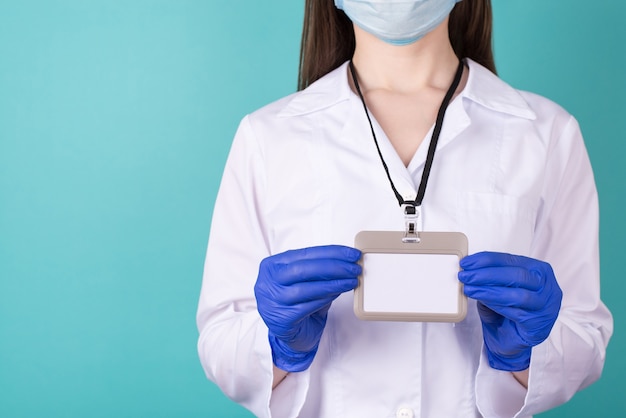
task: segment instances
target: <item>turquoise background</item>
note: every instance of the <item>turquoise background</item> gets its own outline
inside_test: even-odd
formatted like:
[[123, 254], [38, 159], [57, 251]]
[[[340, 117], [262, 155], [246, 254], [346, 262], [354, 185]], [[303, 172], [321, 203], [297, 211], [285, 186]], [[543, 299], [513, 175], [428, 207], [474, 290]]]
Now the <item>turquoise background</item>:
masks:
[[[295, 90], [303, 1], [127, 0], [0, 0], [0, 417], [246, 417], [251, 415], [224, 397], [204, 376], [196, 354], [195, 313], [213, 204], [228, 149], [239, 119], [246, 113]], [[625, 208], [626, 150], [626, 46], [625, 2], [614, 0], [592, 3], [587, 1], [495, 0], [495, 45], [500, 75], [516, 87], [542, 93], [563, 105], [579, 119], [594, 167], [600, 195], [603, 298], [615, 314], [616, 326], [603, 378], [565, 405], [541, 417], [626, 417], [624, 317], [623, 244], [626, 233]]]

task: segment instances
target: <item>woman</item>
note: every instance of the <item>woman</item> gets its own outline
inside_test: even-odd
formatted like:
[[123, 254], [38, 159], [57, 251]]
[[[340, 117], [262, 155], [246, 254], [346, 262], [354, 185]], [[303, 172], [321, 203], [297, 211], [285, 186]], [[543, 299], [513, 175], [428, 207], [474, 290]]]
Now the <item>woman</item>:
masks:
[[[612, 327], [611, 315], [599, 299], [597, 201], [592, 171], [576, 121], [556, 104], [532, 94], [515, 90], [496, 77], [491, 50], [491, 9], [489, 0], [356, 1], [307, 0], [301, 58], [300, 91], [244, 117], [234, 141], [215, 206], [198, 314], [200, 358], [208, 377], [233, 399], [262, 417], [316, 417], [451, 416], [525, 417], [559, 405], [599, 377]], [[358, 284], [360, 252], [351, 247], [359, 230], [403, 230], [405, 219], [397, 203], [418, 201], [418, 228], [427, 231], [461, 231], [469, 237], [469, 256], [461, 260], [459, 278], [470, 301], [466, 318], [458, 324], [361, 321], [352, 313], [352, 291]]]

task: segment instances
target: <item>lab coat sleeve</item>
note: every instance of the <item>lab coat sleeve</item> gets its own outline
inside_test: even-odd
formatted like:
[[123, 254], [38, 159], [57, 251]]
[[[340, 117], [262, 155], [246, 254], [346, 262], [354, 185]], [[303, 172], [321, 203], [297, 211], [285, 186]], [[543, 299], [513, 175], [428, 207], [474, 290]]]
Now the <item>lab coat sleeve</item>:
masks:
[[268, 338], [268, 331], [257, 310], [254, 289], [260, 261], [270, 254], [267, 230], [263, 215], [263, 211], [266, 183], [262, 148], [256, 139], [250, 121], [250, 117], [246, 117], [239, 126], [226, 165], [215, 205], [205, 264], [202, 287], [197, 314], [197, 324], [199, 331], [198, 350], [200, 359], [206, 374], [229, 398], [242, 405], [260, 417], [296, 416], [304, 401], [307, 382], [306, 375], [289, 376], [280, 386], [291, 387], [291, 393], [278, 399], [272, 394], [273, 366]]
[[604, 363], [606, 348], [613, 329], [612, 316], [600, 299], [598, 225], [598, 199], [590, 163], [578, 125], [571, 115], [556, 139], [549, 144], [541, 206], [538, 213], [531, 257], [550, 262], [563, 292], [562, 306], [557, 320], [548, 339], [532, 349], [528, 391], [523, 389], [510, 373], [490, 369], [483, 351], [477, 377], [476, 387], [478, 408], [485, 417], [526, 417], [550, 409], [568, 401], [577, 391], [588, 386], [600, 377]]

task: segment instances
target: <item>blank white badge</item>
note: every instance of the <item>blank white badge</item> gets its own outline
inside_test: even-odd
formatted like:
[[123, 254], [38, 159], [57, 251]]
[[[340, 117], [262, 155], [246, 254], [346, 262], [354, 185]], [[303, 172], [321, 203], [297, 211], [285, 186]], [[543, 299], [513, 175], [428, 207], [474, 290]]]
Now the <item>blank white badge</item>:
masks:
[[458, 281], [459, 260], [467, 254], [467, 239], [464, 234], [453, 232], [420, 232], [420, 242], [403, 242], [404, 232], [364, 231], [358, 234], [354, 245], [364, 253], [361, 262], [363, 269], [358, 286], [355, 290], [354, 312], [360, 319], [369, 320], [443, 322], [458, 322], [464, 319], [466, 313], [467, 299], [463, 293], [462, 284]]

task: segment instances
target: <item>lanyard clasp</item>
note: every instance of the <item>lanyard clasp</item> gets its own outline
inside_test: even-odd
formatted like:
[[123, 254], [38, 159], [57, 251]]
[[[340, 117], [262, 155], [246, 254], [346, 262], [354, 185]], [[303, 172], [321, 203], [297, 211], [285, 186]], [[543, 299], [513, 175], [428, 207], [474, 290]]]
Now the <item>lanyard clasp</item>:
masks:
[[417, 228], [417, 221], [420, 215], [419, 207], [417, 207], [411, 203], [406, 203], [401, 206], [405, 217], [405, 234], [402, 240], [405, 243], [419, 243], [421, 240], [418, 233]]

